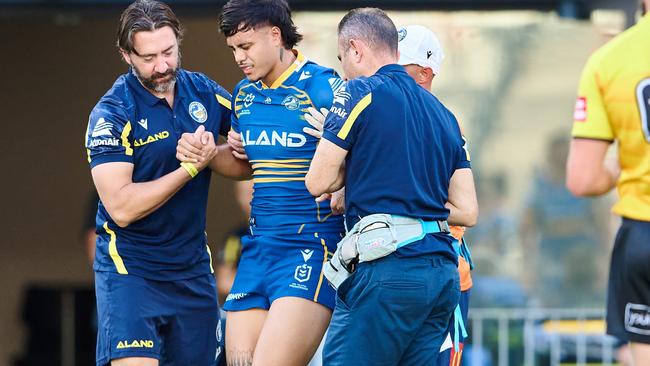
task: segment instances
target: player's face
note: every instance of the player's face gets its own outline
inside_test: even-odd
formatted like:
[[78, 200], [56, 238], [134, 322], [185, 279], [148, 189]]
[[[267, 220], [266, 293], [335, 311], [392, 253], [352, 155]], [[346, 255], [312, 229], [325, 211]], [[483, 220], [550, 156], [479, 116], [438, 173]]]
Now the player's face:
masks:
[[278, 56], [282, 46], [278, 27], [263, 26], [236, 33], [226, 39], [227, 46], [232, 50], [235, 61], [245, 75], [248, 80], [255, 81], [266, 78], [277, 67], [281, 60]]
[[180, 65], [180, 57], [178, 41], [176, 35], [171, 27], [166, 26], [153, 31], [141, 31], [134, 34], [133, 39], [133, 45], [134, 51], [129, 53], [122, 52], [125, 61], [133, 67], [134, 72], [142, 84], [148, 89], [157, 93], [165, 93], [173, 89], [176, 79], [177, 72]]

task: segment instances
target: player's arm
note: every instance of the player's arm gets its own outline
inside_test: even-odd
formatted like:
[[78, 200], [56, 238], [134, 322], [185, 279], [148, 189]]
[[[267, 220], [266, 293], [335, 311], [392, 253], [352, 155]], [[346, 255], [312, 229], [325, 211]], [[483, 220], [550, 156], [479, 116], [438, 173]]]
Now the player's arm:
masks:
[[570, 192], [577, 196], [595, 196], [605, 194], [615, 187], [619, 173], [619, 167], [615, 164], [608, 164], [605, 158], [610, 145], [610, 141], [574, 138], [571, 142], [566, 171], [567, 175], [566, 184]]
[[185, 169], [181, 167], [170, 173], [160, 178], [150, 182], [136, 183], [132, 182], [133, 163], [113, 162], [98, 165], [91, 170], [93, 179], [101, 200], [113, 220], [119, 227], [125, 227], [133, 222], [145, 217], [157, 209], [170, 199], [191, 177]]
[[[130, 162], [110, 162], [97, 165], [92, 168], [91, 173], [100, 198], [112, 219], [119, 227], [125, 227], [134, 222], [147, 216], [164, 204], [194, 176], [205, 167], [210, 159], [216, 152], [216, 147], [211, 133], [208, 132], [209, 138], [204, 149], [206, 158], [201, 162], [194, 163], [192, 167], [197, 170], [191, 172], [183, 166], [153, 181], [135, 183], [132, 179], [134, 165]], [[202, 125], [197, 132], [202, 132]]]
[[319, 196], [325, 193], [331, 193], [343, 188], [345, 181], [344, 161], [348, 151], [325, 139], [322, 139], [317, 148], [306, 177], [305, 184], [310, 193], [315, 196]]
[[[347, 86], [343, 85], [339, 90], [330, 111], [324, 119], [322, 137], [317, 148], [306, 177], [306, 185], [310, 193], [317, 197], [325, 193], [332, 193], [342, 188], [345, 183], [345, 159], [349, 150], [354, 143], [359, 130], [360, 123], [357, 119], [362, 118], [363, 112], [372, 102], [372, 94], [360, 84], [352, 81]], [[319, 112], [314, 109], [308, 113], [312, 115]]]
[[478, 217], [478, 206], [473, 176], [471, 169], [467, 168], [462, 168], [455, 171], [451, 178], [448, 193], [448, 202], [444, 205], [450, 212], [447, 220], [450, 225], [454, 225], [471, 227], [476, 224]]
[[[208, 165], [212, 171], [223, 176], [228, 178], [242, 180], [249, 179], [252, 174], [252, 169], [247, 160], [243, 160], [236, 158], [233, 154], [233, 149], [229, 143], [223, 143], [217, 146], [217, 154], [210, 160]], [[205, 159], [204, 155], [205, 139], [192, 133], [184, 133], [178, 142], [177, 149], [177, 159], [182, 162], [196, 163]]]
[[592, 56], [587, 63], [581, 77], [579, 91], [574, 113], [574, 120], [572, 132], [572, 137], [566, 169], [567, 173], [566, 185], [570, 192], [578, 196], [592, 196], [604, 194], [609, 191], [615, 186], [619, 173], [619, 169], [615, 163], [608, 167], [605, 157], [611, 142], [615, 137], [601, 93], [600, 80], [598, 76], [599, 66], [599, 60]]

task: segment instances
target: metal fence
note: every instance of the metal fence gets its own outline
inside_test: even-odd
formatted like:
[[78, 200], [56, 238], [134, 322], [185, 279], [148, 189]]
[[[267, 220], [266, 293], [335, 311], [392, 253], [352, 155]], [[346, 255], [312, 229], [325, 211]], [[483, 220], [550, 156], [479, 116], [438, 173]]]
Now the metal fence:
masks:
[[501, 308], [470, 308], [469, 321], [469, 337], [466, 343], [463, 359], [463, 365], [476, 366], [526, 366], [589, 365], [615, 365], [614, 349], [617, 342], [615, 338], [605, 335], [604, 310], [600, 309], [544, 309], [522, 308], [511, 309]]

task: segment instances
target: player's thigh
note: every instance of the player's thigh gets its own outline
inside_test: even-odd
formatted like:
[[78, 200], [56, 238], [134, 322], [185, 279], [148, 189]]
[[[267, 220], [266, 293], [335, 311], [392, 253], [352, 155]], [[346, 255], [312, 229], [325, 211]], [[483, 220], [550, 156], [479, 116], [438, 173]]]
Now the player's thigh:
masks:
[[159, 366], [159, 361], [153, 358], [137, 357], [129, 357], [125, 358], [116, 359], [111, 361], [111, 366]]
[[331, 311], [328, 307], [307, 299], [295, 297], [284, 297], [275, 300], [271, 306], [254, 353], [253, 365], [262, 365], [303, 366], [307, 364], [314, 354], [318, 347], [328, 326], [331, 316]]
[[249, 310], [227, 312], [225, 345], [226, 343], [226, 357], [229, 365], [232, 364], [237, 365], [241, 364], [245, 365], [250, 364], [263, 326], [267, 317], [268, 310], [258, 309], [247, 309]]
[[329, 323], [331, 316], [331, 310], [325, 306], [303, 298], [293, 297], [283, 297], [274, 301], [272, 305], [258, 341], [254, 359], [254, 365], [306, 365], [317, 350]]

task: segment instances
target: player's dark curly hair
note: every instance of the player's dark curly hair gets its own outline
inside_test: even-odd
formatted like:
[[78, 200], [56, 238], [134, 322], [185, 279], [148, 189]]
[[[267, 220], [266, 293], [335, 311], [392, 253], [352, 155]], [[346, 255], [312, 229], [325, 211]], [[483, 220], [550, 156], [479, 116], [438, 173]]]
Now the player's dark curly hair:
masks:
[[288, 4], [285, 0], [230, 0], [223, 8], [219, 18], [219, 25], [220, 31], [224, 36], [229, 37], [237, 33], [253, 29], [259, 26], [275, 26], [279, 28], [282, 36], [283, 46], [287, 49], [291, 49], [302, 40], [302, 35], [298, 33], [297, 28], [294, 24], [291, 18], [291, 11]]
[[129, 53], [137, 53], [133, 46], [133, 40], [134, 34], [140, 31], [153, 31], [168, 26], [174, 31], [179, 44], [182, 40], [183, 30], [179, 20], [168, 5], [162, 2], [154, 0], [137, 0], [124, 10], [120, 18], [117, 34], [117, 47]]

